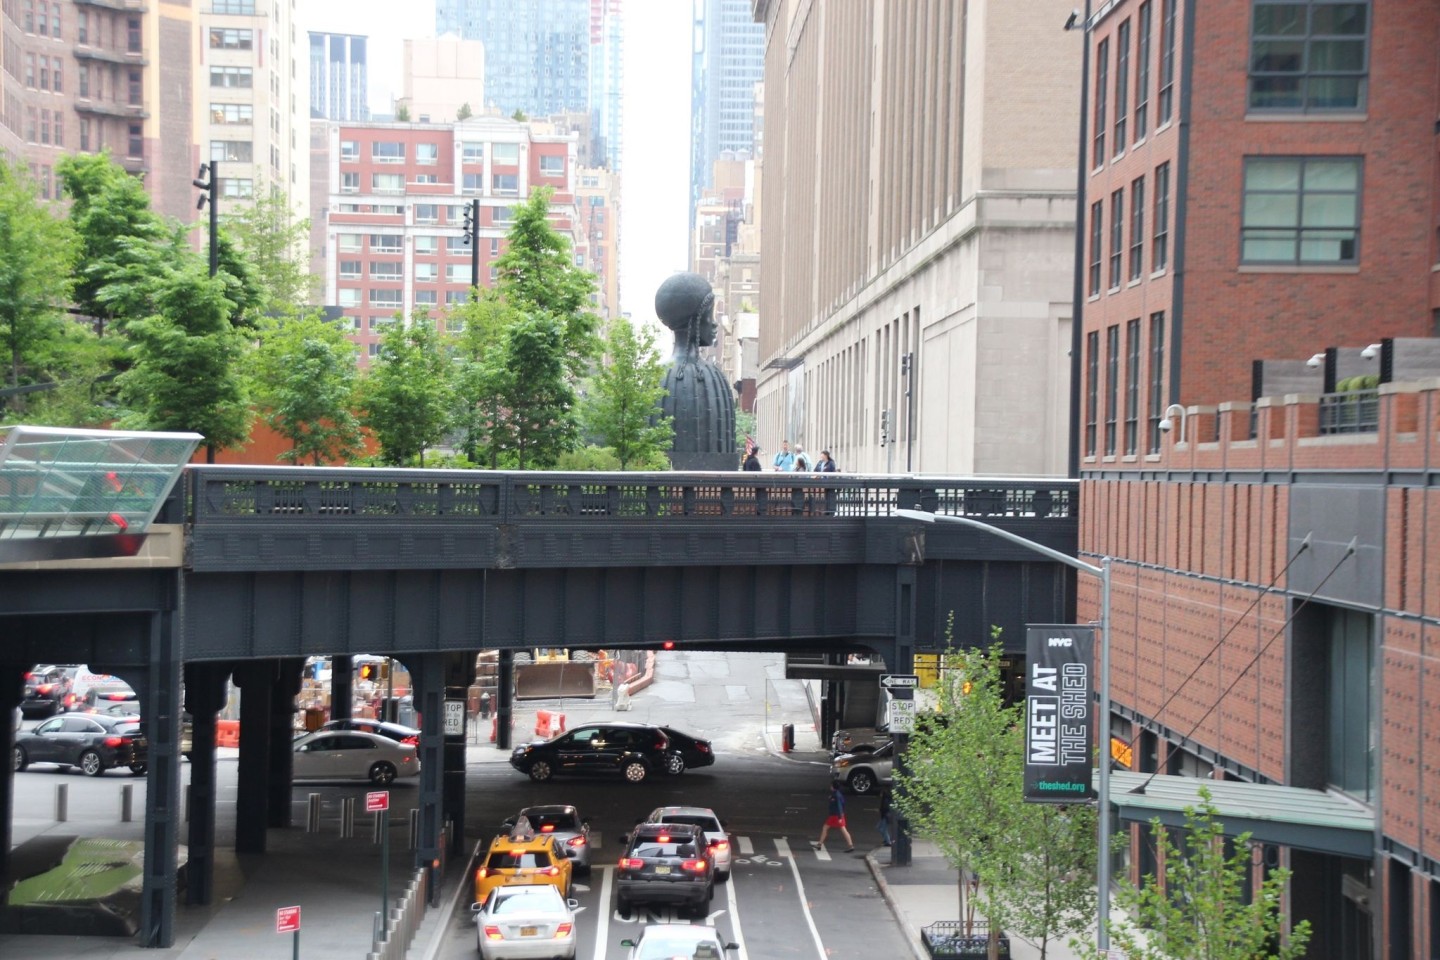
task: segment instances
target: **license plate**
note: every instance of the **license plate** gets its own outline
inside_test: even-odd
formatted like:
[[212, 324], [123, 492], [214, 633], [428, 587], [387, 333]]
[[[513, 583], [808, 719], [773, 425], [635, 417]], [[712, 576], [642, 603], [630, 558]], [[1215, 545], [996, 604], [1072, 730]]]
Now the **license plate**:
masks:
[[657, 865], [655, 868], [655, 874], [669, 874], [671, 871], [671, 867], [667, 865]]
[[534, 926], [522, 926], [520, 929], [520, 937], [533, 937], [538, 936], [538, 927]]

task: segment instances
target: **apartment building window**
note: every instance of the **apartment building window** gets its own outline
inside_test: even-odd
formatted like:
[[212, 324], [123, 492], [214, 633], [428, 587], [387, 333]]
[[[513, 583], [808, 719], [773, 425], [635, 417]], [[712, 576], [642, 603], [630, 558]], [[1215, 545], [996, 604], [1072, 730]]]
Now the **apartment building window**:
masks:
[[219, 14], [256, 15], [255, 0], [212, 0], [212, 13]]
[[127, 71], [127, 81], [128, 103], [132, 106], [143, 106], [143, 78], [140, 70], [131, 69]]
[[143, 52], [143, 40], [141, 28], [141, 22], [139, 18], [132, 17], [127, 19], [127, 52], [137, 54]]
[[1091, 331], [1086, 336], [1086, 368], [1085, 455], [1091, 457], [1096, 456], [1097, 442], [1097, 426], [1099, 371], [1099, 332]]
[[396, 141], [374, 141], [372, 145], [372, 161], [379, 163], [404, 163], [406, 158], [405, 143]]
[[253, 158], [253, 143], [250, 141], [212, 140], [210, 144], [210, 160], [215, 161], [251, 162]]
[[34, 53], [28, 53], [25, 55], [24, 68], [24, 81], [26, 87], [33, 88], [36, 86], [36, 59]]
[[453, 256], [462, 255], [468, 255], [470, 248], [466, 242], [467, 236], [448, 236], [446, 239], [446, 249], [448, 254]]
[[1156, 454], [1160, 452], [1161, 434], [1159, 427], [1165, 406], [1163, 393], [1165, 364], [1165, 313], [1157, 312], [1149, 316], [1149, 376], [1148, 419], [1149, 453]]
[[53, 116], [53, 142], [55, 146], [62, 147], [66, 144], [64, 135], [65, 125], [64, 111], [56, 110]]
[[416, 174], [413, 181], [416, 184], [439, 184], [438, 174], [428, 173], [430, 174]]
[[144, 158], [144, 152], [143, 127], [138, 123], [129, 123], [127, 127], [127, 156], [131, 158]]
[[62, 58], [56, 57], [53, 62], [52, 83], [52, 91], [58, 93], [64, 92], [63, 74], [64, 75]]
[[227, 66], [211, 66], [210, 71], [210, 86], [222, 88], [253, 88], [253, 71], [250, 67]]
[[371, 174], [372, 186], [372, 191], [377, 194], [404, 194], [404, 174]]
[[1107, 125], [1107, 102], [1109, 78], [1109, 38], [1099, 42], [1097, 49], [1095, 71], [1095, 96], [1092, 157], [1092, 167], [1100, 167], [1105, 161], [1105, 141]]
[[337, 248], [340, 253], [358, 253], [361, 249], [361, 235], [354, 233], [342, 233], [336, 235], [336, 240]]
[[1112, 192], [1110, 207], [1110, 241], [1109, 286], [1111, 290], [1118, 289], [1122, 281], [1122, 260], [1124, 249], [1124, 188]]
[[438, 291], [431, 289], [427, 290], [416, 290], [413, 294], [413, 302], [418, 306], [436, 306], [438, 303]]
[[479, 194], [483, 192], [484, 184], [484, 175], [480, 174], [464, 173], [462, 179], [462, 194]]
[[492, 179], [493, 192], [498, 195], [518, 195], [518, 175], [512, 174], [493, 174]]
[[468, 291], [461, 291], [451, 290], [446, 292], [446, 297], [445, 301], [447, 306], [453, 306], [463, 304], [469, 301], [470, 296]]
[[1142, 277], [1144, 245], [1145, 180], [1143, 176], [1133, 181], [1131, 187], [1131, 212], [1129, 260], [1129, 278], [1132, 282]]
[[1126, 456], [1136, 456], [1138, 445], [1138, 411], [1141, 346], [1140, 339], [1140, 319], [1136, 318], [1126, 322], [1126, 368], [1125, 393], [1124, 450]]
[[376, 261], [371, 260], [369, 264], [369, 275], [371, 280], [398, 281], [403, 278], [403, 264], [398, 262]]
[[[394, 289], [373, 289], [369, 289], [369, 303], [373, 307], [399, 310], [402, 305], [402, 291]], [[372, 327], [388, 321], [392, 318], [373, 318]]]
[[1161, 44], [1159, 69], [1158, 114], [1157, 126], [1162, 126], [1171, 121], [1173, 116], [1175, 65], [1177, 0], [1163, 0], [1161, 31]]
[[1090, 212], [1090, 235], [1089, 276], [1088, 291], [1090, 296], [1097, 296], [1100, 292], [1103, 233], [1103, 203], [1098, 201], [1091, 205]]
[[419, 235], [414, 237], [414, 251], [416, 255], [436, 255], [438, 252], [438, 237], [434, 235]]
[[222, 197], [237, 199], [248, 199], [253, 197], [254, 180], [250, 178], [221, 178], [219, 182], [219, 191]]
[[1127, 19], [1118, 26], [1116, 37], [1115, 99], [1114, 110], [1114, 143], [1112, 149], [1115, 154], [1123, 153], [1127, 146], [1127, 129], [1129, 110], [1129, 72], [1131, 44], [1131, 21]]
[[492, 224], [498, 225], [503, 224], [508, 224], [514, 222], [514, 213], [512, 208], [508, 206], [498, 206], [492, 208]]
[[50, 58], [42, 55], [39, 59], [39, 88], [43, 90], [49, 90], [50, 85], [49, 80], [50, 68], [49, 70]]
[[431, 262], [419, 262], [414, 265], [414, 280], [417, 282], [423, 282], [432, 283], [438, 281], [438, 264]]
[[1166, 162], [1158, 166], [1155, 171], [1154, 196], [1154, 208], [1152, 220], [1153, 237], [1151, 270], [1157, 272], [1164, 270], [1168, 265], [1169, 196], [1170, 176], [1170, 163]]
[[24, 31], [28, 33], [34, 32], [34, 0], [24, 0], [22, 26]]
[[1249, 106], [1251, 110], [1285, 112], [1356, 111], [1364, 108], [1367, 94], [1369, 2], [1336, 3], [1313, 0], [1253, 0], [1249, 74]]
[[435, 143], [420, 143], [416, 145], [416, 162], [423, 165], [433, 165], [438, 163], [438, 145]]
[[519, 165], [519, 143], [494, 143], [492, 147], [492, 163], [499, 165]]
[[89, 98], [90, 94], [90, 68], [88, 64], [80, 64], [77, 68], [78, 95], [82, 98]]
[[1329, 607], [1326, 697], [1328, 764], [1328, 784], [1367, 803], [1374, 798], [1375, 711], [1372, 701], [1373, 679], [1373, 619], [1369, 613]]
[[418, 224], [435, 224], [439, 222], [439, 208], [437, 204], [422, 203], [414, 205], [414, 222]]
[[469, 286], [472, 282], [472, 275], [470, 264], [466, 263], [460, 264], [448, 264], [446, 268], [446, 282], [454, 284], [459, 283]]
[[89, 41], [88, 38], [89, 16], [88, 12], [82, 11], [77, 12], [77, 26], [76, 39], [78, 44], [88, 45]]
[[565, 171], [565, 157], [556, 155], [542, 155], [539, 159], [539, 166], [541, 175], [554, 177], [563, 176]]
[[90, 136], [90, 120], [86, 118], [80, 118], [78, 122], [79, 138], [79, 146], [82, 151], [88, 151], [91, 149]]
[[342, 162], [358, 162], [359, 158], [359, 146], [358, 141], [350, 140], [342, 140], [340, 143], [340, 158]]
[[340, 175], [340, 192], [348, 194], [358, 193], [360, 190], [360, 174], [357, 172], [342, 172]]
[[360, 290], [357, 288], [337, 288], [338, 305], [343, 308], [353, 308], [360, 306]]
[[47, 108], [42, 108], [40, 112], [40, 127], [39, 131], [41, 144], [49, 144], [51, 141], [51, 111]]
[[379, 234], [370, 234], [369, 239], [369, 246], [372, 253], [399, 253], [403, 251], [403, 235]]
[[251, 124], [253, 120], [253, 108], [251, 104], [228, 104], [212, 103], [210, 108], [211, 116], [211, 122], [215, 124]]
[[369, 212], [379, 215], [403, 216], [405, 208], [401, 205], [385, 204], [374, 204]]
[[1151, 50], [1152, 6], [1149, 0], [1140, 5], [1137, 20], [1136, 87], [1134, 118], [1134, 136], [1137, 143], [1148, 135], [1148, 117], [1150, 90], [1150, 62]]
[[357, 279], [361, 277], [362, 273], [362, 261], [358, 260], [341, 260], [339, 263], [339, 276], [343, 279]]
[[57, 40], [61, 38], [61, 5], [57, 0], [51, 4], [51, 36]]
[[[39, 35], [44, 36], [48, 35], [48, 13], [49, 3], [45, 0], [40, 0], [40, 4], [36, 31]], [[59, 0], [56, 0], [58, 6]]]
[[492, 237], [490, 240], [490, 253], [491, 257], [497, 257], [500, 253], [500, 238], [496, 237]]
[[478, 163], [483, 162], [484, 156], [484, 146], [483, 142], [462, 142], [462, 162], [469, 163]]
[[213, 49], [240, 50], [251, 50], [253, 46], [253, 33], [252, 29], [226, 28], [212, 28], [209, 32], [209, 46]]
[[1250, 157], [1245, 160], [1245, 190], [1242, 220], [1242, 262], [1284, 264], [1357, 263], [1361, 170], [1360, 158], [1310, 157]]
[[1119, 379], [1119, 341], [1120, 331], [1118, 325], [1110, 325], [1106, 331], [1106, 388], [1105, 395], [1104, 450], [1105, 456], [1114, 456], [1116, 452]]

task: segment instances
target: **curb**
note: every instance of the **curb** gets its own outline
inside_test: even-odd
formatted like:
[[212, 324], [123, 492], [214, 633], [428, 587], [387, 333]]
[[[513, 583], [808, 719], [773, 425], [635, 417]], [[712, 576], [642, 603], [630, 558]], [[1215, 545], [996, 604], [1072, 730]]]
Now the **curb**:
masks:
[[411, 948], [406, 954], [407, 960], [435, 960], [444, 944], [454, 916], [464, 895], [473, 892], [465, 880], [473, 875], [475, 862], [480, 853], [483, 841], [477, 841], [458, 879], [455, 889], [434, 915], [434, 924], [428, 944], [416, 955], [416, 945], [412, 944]]
[[932, 960], [918, 933], [911, 930], [907, 923], [908, 919], [895, 897], [884, 875], [884, 867], [872, 852], [865, 854], [865, 861], [886, 904], [910, 944], [912, 953], [916, 960]]

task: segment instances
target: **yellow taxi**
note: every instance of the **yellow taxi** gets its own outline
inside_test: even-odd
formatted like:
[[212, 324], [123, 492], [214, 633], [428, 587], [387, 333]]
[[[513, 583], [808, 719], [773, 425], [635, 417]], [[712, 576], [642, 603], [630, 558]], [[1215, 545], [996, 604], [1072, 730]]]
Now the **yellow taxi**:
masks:
[[501, 886], [531, 884], [551, 884], [564, 899], [570, 896], [573, 872], [572, 864], [552, 834], [537, 834], [524, 818], [513, 831], [493, 839], [482, 865], [477, 868], [474, 881], [474, 894], [476, 903], [484, 903], [492, 891]]

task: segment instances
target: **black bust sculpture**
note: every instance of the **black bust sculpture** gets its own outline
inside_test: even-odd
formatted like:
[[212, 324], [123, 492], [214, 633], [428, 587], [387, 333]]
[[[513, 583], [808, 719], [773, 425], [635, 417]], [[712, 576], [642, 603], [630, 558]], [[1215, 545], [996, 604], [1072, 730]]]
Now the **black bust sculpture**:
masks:
[[662, 411], [673, 419], [675, 435], [670, 457], [674, 470], [735, 470], [738, 466], [735, 443], [735, 412], [733, 392], [719, 366], [700, 358], [699, 347], [714, 345], [718, 329], [713, 314], [714, 295], [706, 278], [694, 273], [678, 273], [662, 283], [656, 293], [655, 306], [657, 317], [676, 333], [674, 353], [662, 383], [668, 393], [661, 403]]

